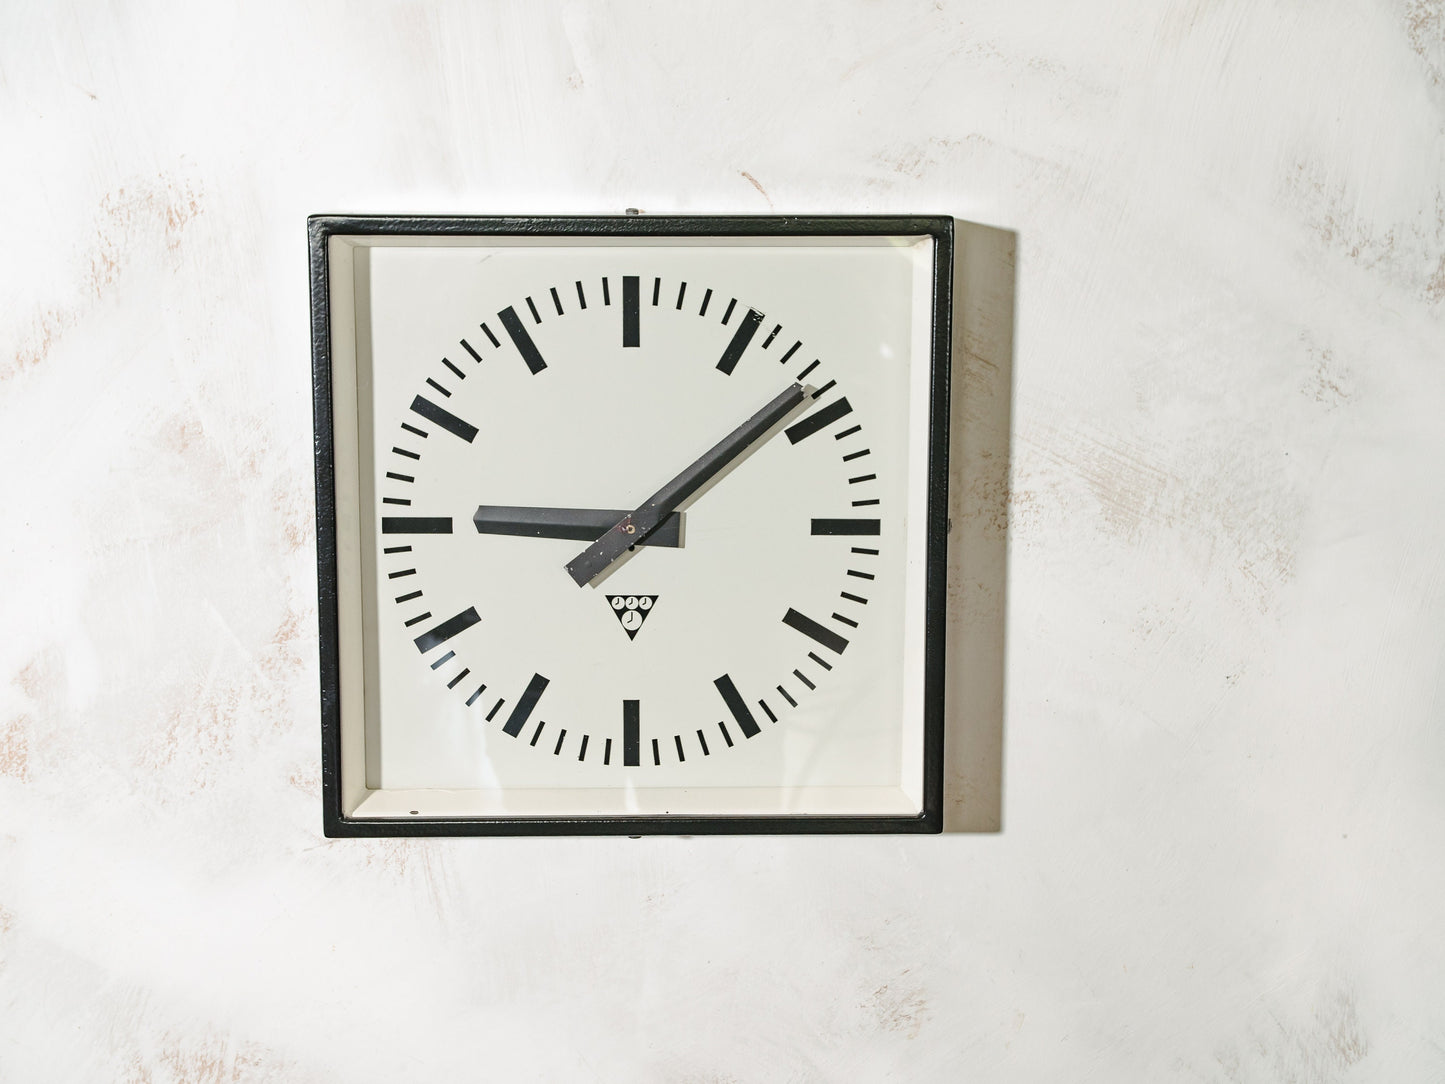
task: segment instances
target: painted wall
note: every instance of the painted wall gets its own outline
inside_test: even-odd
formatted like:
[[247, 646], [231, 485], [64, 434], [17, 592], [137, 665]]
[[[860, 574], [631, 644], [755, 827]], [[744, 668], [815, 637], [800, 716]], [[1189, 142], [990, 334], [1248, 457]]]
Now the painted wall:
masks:
[[[1445, 11], [1438, 0], [886, 3], [604, 4], [33, 3], [0, 8], [0, 494], [0, 676], [0, 1078], [7, 1081], [772, 1080], [1424, 1081], [1445, 1079], [1445, 785], [1445, 501]], [[949, 818], [955, 833], [923, 839], [658, 839], [327, 842], [320, 834], [305, 218], [311, 211], [608, 212], [928, 211], [989, 225], [964, 231]]]

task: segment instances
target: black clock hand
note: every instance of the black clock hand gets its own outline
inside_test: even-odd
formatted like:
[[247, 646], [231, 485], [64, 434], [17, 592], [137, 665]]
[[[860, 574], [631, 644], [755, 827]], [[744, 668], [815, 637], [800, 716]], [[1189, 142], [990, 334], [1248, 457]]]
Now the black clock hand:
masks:
[[804, 400], [806, 392], [802, 385], [795, 383], [774, 398], [730, 434], [682, 471], [633, 512], [625, 514], [590, 546], [564, 567], [579, 586], [586, 586], [631, 547], [644, 541], [679, 506], [748, 449]]
[[[499, 506], [481, 505], [472, 518], [478, 533], [587, 541], [594, 541], [627, 514], [626, 510]], [[676, 548], [681, 546], [683, 513], [675, 512], [665, 518], [641, 544]]]

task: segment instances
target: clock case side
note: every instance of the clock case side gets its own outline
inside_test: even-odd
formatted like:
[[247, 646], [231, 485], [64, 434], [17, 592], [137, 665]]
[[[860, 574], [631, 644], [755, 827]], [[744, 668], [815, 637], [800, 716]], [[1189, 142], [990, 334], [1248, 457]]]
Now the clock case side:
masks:
[[325, 219], [314, 217], [308, 221], [315, 488], [320, 690], [323, 827], [326, 837], [343, 835], [340, 775], [341, 753], [338, 576], [332, 374], [329, 239], [333, 230]]
[[[943, 825], [944, 703], [947, 620], [946, 592], [954, 243], [954, 219], [949, 216], [643, 216], [375, 216], [315, 215], [308, 218], [317, 536], [318, 608], [322, 750], [323, 829], [327, 837], [506, 835], [866, 834], [941, 833]], [[915, 816], [840, 815], [565, 817], [390, 820], [347, 818], [343, 811], [340, 634], [330, 258], [331, 237], [460, 236], [484, 234], [545, 237], [866, 236], [928, 235], [933, 241], [926, 547], [922, 810]]]
[[941, 834], [943, 827], [945, 712], [945, 683], [947, 659], [947, 556], [950, 471], [949, 461], [952, 382], [954, 220], [950, 217], [937, 220], [932, 290], [932, 335], [930, 365], [930, 412], [925, 597], [924, 721], [924, 794], [921, 831]]

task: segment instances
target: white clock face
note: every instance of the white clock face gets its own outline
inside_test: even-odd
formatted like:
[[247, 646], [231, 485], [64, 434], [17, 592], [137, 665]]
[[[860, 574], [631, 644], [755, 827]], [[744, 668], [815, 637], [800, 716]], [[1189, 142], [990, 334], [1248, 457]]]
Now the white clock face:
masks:
[[[428, 245], [409, 240], [370, 247], [357, 286], [364, 327], [359, 339], [362, 569], [372, 678], [367, 689], [367, 786], [403, 794], [404, 815], [455, 813], [458, 793], [475, 795], [483, 809], [523, 809], [531, 792], [538, 812], [829, 812], [844, 793], [871, 812], [917, 813], [921, 796], [920, 739], [932, 241], [912, 238], [645, 241], [468, 238]], [[593, 541], [796, 383], [802, 399], [758, 437], [732, 449], [721, 469], [646, 536], [582, 585], [567, 568]]]

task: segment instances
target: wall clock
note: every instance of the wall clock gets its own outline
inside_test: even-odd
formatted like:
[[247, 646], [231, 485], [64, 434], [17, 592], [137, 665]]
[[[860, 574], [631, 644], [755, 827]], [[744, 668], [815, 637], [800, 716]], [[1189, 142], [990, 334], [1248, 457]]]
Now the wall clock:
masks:
[[927, 832], [940, 830], [952, 219], [939, 217], [316, 218], [310, 222], [322, 682], [324, 827], [333, 836], [512, 833]]

